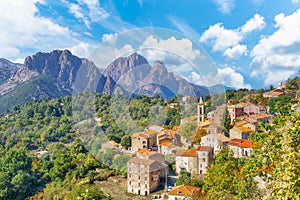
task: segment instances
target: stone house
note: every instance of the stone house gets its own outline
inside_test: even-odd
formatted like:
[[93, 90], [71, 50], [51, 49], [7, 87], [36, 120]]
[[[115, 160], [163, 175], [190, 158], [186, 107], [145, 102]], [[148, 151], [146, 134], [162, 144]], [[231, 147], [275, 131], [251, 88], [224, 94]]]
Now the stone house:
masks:
[[134, 152], [139, 150], [140, 149], [146, 148], [148, 149], [150, 147], [149, 142], [149, 137], [146, 133], [142, 132], [137, 132], [139, 133], [135, 133], [131, 136], [132, 144], [132, 151], [134, 151]]
[[197, 174], [206, 174], [207, 168], [208, 166], [212, 164], [213, 160], [213, 148], [208, 146], [200, 146], [198, 147], [197, 148], [197, 152], [196, 150], [197, 156]]
[[285, 91], [284, 93], [281, 89], [276, 88], [276, 89], [263, 93], [263, 97], [266, 98], [274, 98], [285, 95]]
[[207, 113], [207, 118], [214, 122], [218, 125], [221, 126], [221, 125], [223, 118], [223, 117], [225, 113], [226, 107], [225, 103], [224, 105], [219, 106], [215, 109], [217, 110], [210, 111], [212, 112]]
[[197, 146], [199, 147], [189, 149], [188, 151], [182, 152], [177, 152], [176, 155], [176, 172], [179, 174], [181, 170], [185, 170], [190, 173], [193, 174], [202, 174], [206, 173], [206, 168], [212, 163], [213, 159], [213, 148], [208, 146]]
[[222, 130], [219, 125], [214, 122], [210, 120], [205, 120], [205, 121], [200, 123], [199, 126], [199, 128], [203, 128], [202, 129], [206, 130], [207, 134], [213, 134], [222, 133]]
[[197, 172], [197, 157], [196, 148], [192, 148], [185, 152], [176, 152], [176, 172], [179, 174], [182, 169], [184, 169], [188, 172], [192, 174], [196, 174]]
[[245, 103], [241, 104], [243, 105], [243, 110], [244, 110], [243, 112], [248, 115], [253, 114], [259, 114], [260, 112], [260, 107], [254, 104], [250, 103]]
[[138, 150], [136, 154], [137, 158], [146, 159], [150, 159], [155, 160], [159, 162], [164, 163], [165, 159], [164, 155], [160, 153], [144, 148], [139, 150]]
[[165, 183], [167, 176], [168, 170], [168, 166], [163, 162], [157, 161], [159, 160], [150, 159], [146, 159], [135, 157], [129, 160], [127, 164], [127, 192], [139, 195], [143, 195], [147, 196], [161, 185]]
[[192, 186], [185, 184], [184, 185], [180, 185], [175, 187], [169, 192], [167, 193], [168, 197], [168, 200], [187, 200], [198, 199], [198, 198], [201, 193], [201, 189], [197, 187]]
[[170, 142], [165, 142], [161, 144], [160, 143], [160, 147], [159, 150], [161, 154], [166, 155], [170, 155], [175, 153], [172, 152], [175, 152], [177, 147], [177, 146]]
[[250, 129], [250, 128], [242, 126], [235, 126], [229, 131], [230, 133], [230, 139], [236, 138], [241, 139], [248, 139], [251, 132], [252, 132], [254, 131]]
[[234, 155], [234, 157], [239, 158], [246, 156], [250, 156], [252, 153], [252, 147], [255, 145], [249, 140], [240, 139], [236, 138], [234, 138], [230, 140], [228, 144], [229, 148], [233, 151]]
[[242, 105], [241, 104], [238, 104], [234, 105], [228, 105], [227, 107], [230, 118], [232, 121], [237, 118], [244, 115], [244, 109]]
[[216, 154], [223, 148], [228, 145], [228, 143], [230, 139], [222, 134], [220, 133], [216, 134], [211, 134], [201, 137], [201, 146], [209, 146], [213, 148], [214, 152], [214, 154]]

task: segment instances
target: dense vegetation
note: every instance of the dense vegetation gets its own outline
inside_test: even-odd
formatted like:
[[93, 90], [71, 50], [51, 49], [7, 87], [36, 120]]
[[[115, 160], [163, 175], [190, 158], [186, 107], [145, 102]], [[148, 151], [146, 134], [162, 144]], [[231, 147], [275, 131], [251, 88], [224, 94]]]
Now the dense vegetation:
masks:
[[179, 108], [170, 108], [166, 105], [174, 100], [167, 100], [160, 98], [140, 97], [130, 99], [120, 96], [101, 95], [87, 92], [70, 97], [33, 101], [14, 108], [10, 113], [0, 117], [0, 190], [0, 199], [25, 199], [31, 196], [41, 199], [90, 199], [109, 198], [106, 194], [102, 193], [100, 189], [93, 184], [98, 180], [104, 180], [114, 174], [126, 175], [126, 166], [130, 157], [115, 150], [99, 151], [103, 142], [113, 140], [125, 147], [131, 146], [131, 140], [130, 135], [134, 132], [144, 129], [147, 125], [154, 123], [167, 126], [179, 125], [180, 119]]
[[[196, 108], [194, 104], [186, 111], [180, 106], [171, 109], [168, 104], [178, 101], [176, 96], [172, 99], [164, 99], [157, 97], [149, 97], [141, 96], [131, 99], [118, 95], [108, 95], [85, 92], [70, 97], [32, 101], [21, 106], [16, 107], [10, 112], [0, 117], [0, 199], [110, 199], [109, 195], [102, 192], [100, 188], [95, 185], [95, 181], [105, 180], [112, 175], [126, 175], [126, 164], [130, 157], [115, 150], [99, 151], [102, 143], [111, 140], [121, 144], [125, 148], [131, 146], [130, 137], [132, 133], [143, 130], [148, 124], [157, 124], [169, 128], [179, 124], [181, 118], [190, 116], [196, 113]], [[251, 101], [255, 101], [260, 105], [264, 104], [270, 106], [270, 112], [278, 114], [273, 120], [271, 124], [260, 124], [259, 131], [252, 134], [251, 139], [256, 145], [253, 156], [241, 159], [235, 158], [227, 148], [215, 157], [215, 163], [209, 168], [207, 176], [192, 177], [186, 172], [182, 172], [177, 184], [187, 183], [202, 188], [203, 199], [252, 199], [266, 196], [271, 199], [299, 199], [300, 189], [299, 174], [300, 114], [290, 108], [295, 102], [293, 98], [284, 96], [270, 101], [263, 98], [261, 91], [236, 90], [227, 92], [225, 97], [242, 101], [245, 96], [250, 94]], [[204, 133], [200, 128], [192, 139], [194, 124], [187, 124], [181, 131], [182, 136], [197, 143]], [[207, 111], [214, 109], [224, 99], [224, 95], [214, 95], [206, 98], [206, 105]], [[287, 87], [290, 92], [298, 92], [299, 86], [299, 79], [288, 80]], [[264, 189], [259, 188], [253, 179], [259, 177], [268, 186]], [[224, 130], [228, 129], [228, 119], [224, 118]], [[172, 164], [175, 158], [168, 158]]]

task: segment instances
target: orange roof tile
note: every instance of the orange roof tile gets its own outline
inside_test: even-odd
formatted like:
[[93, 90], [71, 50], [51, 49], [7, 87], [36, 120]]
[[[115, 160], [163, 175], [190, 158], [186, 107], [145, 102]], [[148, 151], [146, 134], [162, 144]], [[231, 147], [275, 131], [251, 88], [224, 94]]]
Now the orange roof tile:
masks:
[[146, 155], [151, 155], [158, 154], [160, 153], [150, 150], [146, 149], [148, 148], [144, 148], [139, 150], [138, 149], [137, 154]]
[[241, 120], [243, 121], [239, 121], [235, 123], [235, 126], [242, 126], [248, 123], [247, 121]]
[[142, 137], [146, 139], [150, 138], [147, 136], [149, 135], [147, 135], [143, 132], [137, 132], [139, 133], [135, 133], [130, 137], [134, 138], [138, 137]]
[[243, 133], [248, 132], [253, 132], [253, 130], [247, 127], [239, 126], [233, 126], [236, 128], [241, 132]]
[[238, 145], [239, 147], [246, 148], [252, 148], [254, 145], [254, 143], [248, 140], [246, 140], [244, 141]]
[[240, 144], [245, 140], [242, 139], [235, 138], [231, 139], [228, 143], [228, 145], [235, 146], [239, 146], [239, 144]]
[[168, 191], [168, 195], [172, 195], [187, 196], [192, 196], [196, 194], [199, 194], [200, 192], [200, 188], [192, 186], [185, 184], [184, 185], [180, 185], [175, 187], [169, 192]]
[[196, 153], [197, 149], [196, 148], [192, 148], [188, 150], [188, 151], [176, 153], [177, 156], [194, 157], [196, 157]]
[[207, 146], [198, 146], [197, 149], [197, 151], [210, 151], [212, 148], [213, 147]]

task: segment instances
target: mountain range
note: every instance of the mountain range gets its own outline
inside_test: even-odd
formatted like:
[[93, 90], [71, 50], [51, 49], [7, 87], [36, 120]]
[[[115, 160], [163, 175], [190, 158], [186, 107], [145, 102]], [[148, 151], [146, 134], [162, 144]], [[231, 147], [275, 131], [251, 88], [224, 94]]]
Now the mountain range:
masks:
[[80, 58], [74, 55], [68, 50], [55, 50], [49, 53], [43, 53], [39, 52], [34, 55], [27, 57], [22, 65], [11, 62], [5, 59], [0, 59], [0, 112], [2, 113], [16, 106], [32, 100], [36, 100], [44, 98], [53, 98], [66, 96], [86, 90], [94, 91], [99, 93], [112, 94], [116, 93], [133, 96], [138, 95], [146, 95], [151, 96], [158, 95], [165, 98], [172, 97], [177, 94], [193, 96], [205, 96], [209, 94], [208, 89], [204, 86], [195, 85], [169, 71], [163, 62], [155, 61], [152, 67], [144, 56], [134, 53], [127, 57], [122, 57], [118, 58], [108, 65], [102, 73], [96, 65], [91, 61], [85, 58]]

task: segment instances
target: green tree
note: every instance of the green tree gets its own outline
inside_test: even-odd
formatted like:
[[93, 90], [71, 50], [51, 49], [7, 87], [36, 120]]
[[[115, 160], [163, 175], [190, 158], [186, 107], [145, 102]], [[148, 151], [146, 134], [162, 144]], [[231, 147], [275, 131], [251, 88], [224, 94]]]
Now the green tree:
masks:
[[196, 131], [197, 127], [197, 122], [186, 122], [181, 128], [179, 131], [179, 134], [188, 141], [192, 141], [192, 137]]
[[243, 166], [239, 165], [239, 160], [233, 157], [233, 152], [228, 149], [230, 148], [224, 148], [217, 155], [215, 159], [215, 163], [208, 168], [207, 173], [203, 187], [202, 192], [206, 194], [207, 199], [252, 199], [257, 197], [259, 193], [257, 190], [253, 177], [249, 176], [245, 176], [241, 170]]
[[179, 177], [176, 182], [176, 186], [186, 184], [190, 184], [191, 180], [192, 180], [191, 178], [191, 174], [185, 170], [181, 170], [180, 173]]
[[126, 148], [132, 147], [131, 146], [131, 136], [130, 135], [126, 135], [122, 137], [121, 141], [121, 145]]

